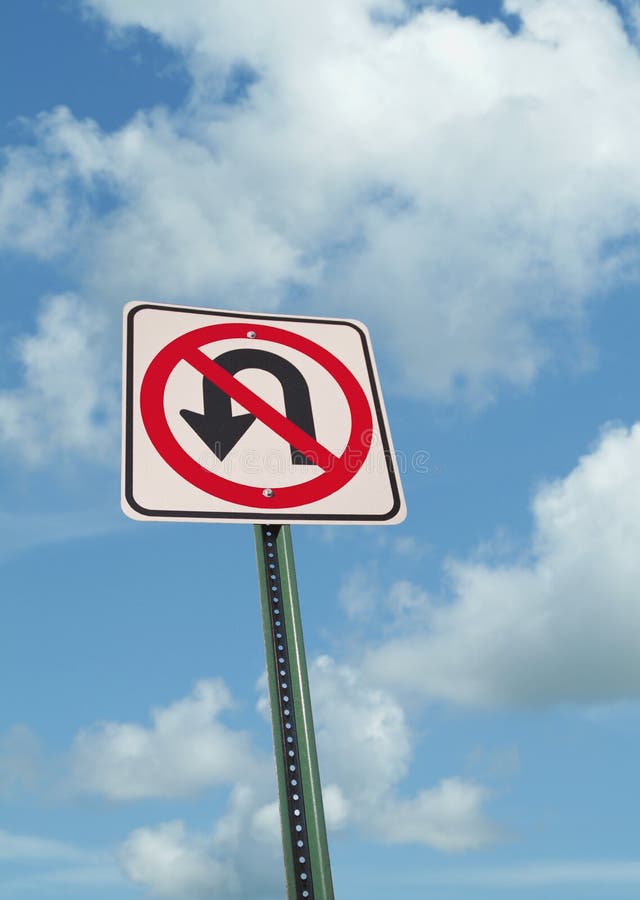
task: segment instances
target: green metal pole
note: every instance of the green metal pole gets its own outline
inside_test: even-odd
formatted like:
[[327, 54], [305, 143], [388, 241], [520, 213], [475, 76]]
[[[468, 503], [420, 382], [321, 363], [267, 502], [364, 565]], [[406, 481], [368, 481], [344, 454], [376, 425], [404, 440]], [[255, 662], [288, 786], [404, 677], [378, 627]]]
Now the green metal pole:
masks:
[[334, 900], [332, 880], [316, 748], [290, 527], [286, 525], [258, 525], [254, 527], [259, 575], [261, 605], [274, 743], [288, 900]]

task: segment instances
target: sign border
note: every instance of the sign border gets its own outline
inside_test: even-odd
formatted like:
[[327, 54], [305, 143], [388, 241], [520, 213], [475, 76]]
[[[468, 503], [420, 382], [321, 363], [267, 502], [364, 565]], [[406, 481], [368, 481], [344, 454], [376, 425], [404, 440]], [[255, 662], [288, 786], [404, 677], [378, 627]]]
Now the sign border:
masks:
[[[130, 509], [145, 519], [223, 522], [304, 523], [383, 523], [396, 518], [403, 506], [400, 488], [393, 461], [393, 454], [375, 368], [364, 326], [354, 320], [230, 311], [147, 302], [134, 303], [125, 306], [125, 358], [123, 442], [123, 495]], [[358, 334], [364, 356], [373, 402], [373, 410], [380, 435], [393, 502], [388, 513], [372, 514], [344, 514], [321, 512], [310, 513], [296, 512], [294, 507], [287, 512], [245, 510], [241, 511], [181, 510], [149, 509], [140, 505], [133, 496], [133, 448], [134, 384], [133, 359], [135, 315], [146, 309], [183, 313], [230, 319], [280, 323], [284, 328], [288, 322], [323, 324], [353, 328]]]

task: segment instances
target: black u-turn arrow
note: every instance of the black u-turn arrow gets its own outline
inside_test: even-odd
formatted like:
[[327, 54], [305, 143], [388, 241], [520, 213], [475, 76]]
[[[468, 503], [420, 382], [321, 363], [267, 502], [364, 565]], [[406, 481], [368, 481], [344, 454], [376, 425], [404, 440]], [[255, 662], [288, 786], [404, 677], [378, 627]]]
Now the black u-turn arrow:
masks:
[[[273, 374], [281, 384], [283, 391], [286, 417], [315, 440], [316, 434], [308, 386], [302, 374], [291, 362], [269, 351], [251, 348], [232, 350], [220, 355], [214, 361], [232, 375], [247, 369], [259, 369]], [[203, 413], [182, 409], [179, 413], [217, 457], [222, 461], [238, 442], [255, 420], [255, 416], [249, 412], [233, 417], [231, 397], [207, 378], [203, 376]], [[295, 447], [290, 446], [292, 464], [302, 465], [313, 464], [311, 460]]]

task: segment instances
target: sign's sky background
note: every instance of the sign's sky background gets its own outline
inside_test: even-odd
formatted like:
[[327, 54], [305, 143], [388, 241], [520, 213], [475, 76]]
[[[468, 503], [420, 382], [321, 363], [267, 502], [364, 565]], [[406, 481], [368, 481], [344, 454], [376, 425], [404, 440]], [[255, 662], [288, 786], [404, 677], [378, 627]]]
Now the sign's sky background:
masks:
[[337, 896], [358, 900], [493, 900], [498, 896], [545, 900], [627, 900], [638, 895], [637, 792], [640, 674], [640, 437], [638, 386], [640, 175], [640, 4], [634, 0], [522, 0], [421, 3], [410, 0], [328, 0], [321, 4], [184, 0], [17, 0], [4, 4], [0, 32], [1, 100], [0, 267], [3, 300], [0, 405], [2, 620], [0, 654], [0, 898], [272, 900], [283, 895], [253, 544], [250, 525], [134, 524], [119, 509], [121, 310], [128, 299], [363, 319], [371, 331], [410, 514], [398, 527], [293, 528]]

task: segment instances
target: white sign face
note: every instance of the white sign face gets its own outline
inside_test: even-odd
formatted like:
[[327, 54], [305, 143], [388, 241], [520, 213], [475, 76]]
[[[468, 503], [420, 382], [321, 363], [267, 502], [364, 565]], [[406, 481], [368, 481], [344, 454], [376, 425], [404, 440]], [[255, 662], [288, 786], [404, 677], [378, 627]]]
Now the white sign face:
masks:
[[357, 321], [231, 312], [145, 303], [129, 303], [124, 310], [123, 511], [134, 519], [237, 521], [260, 523], [394, 523], [404, 520], [406, 510], [367, 330]]

